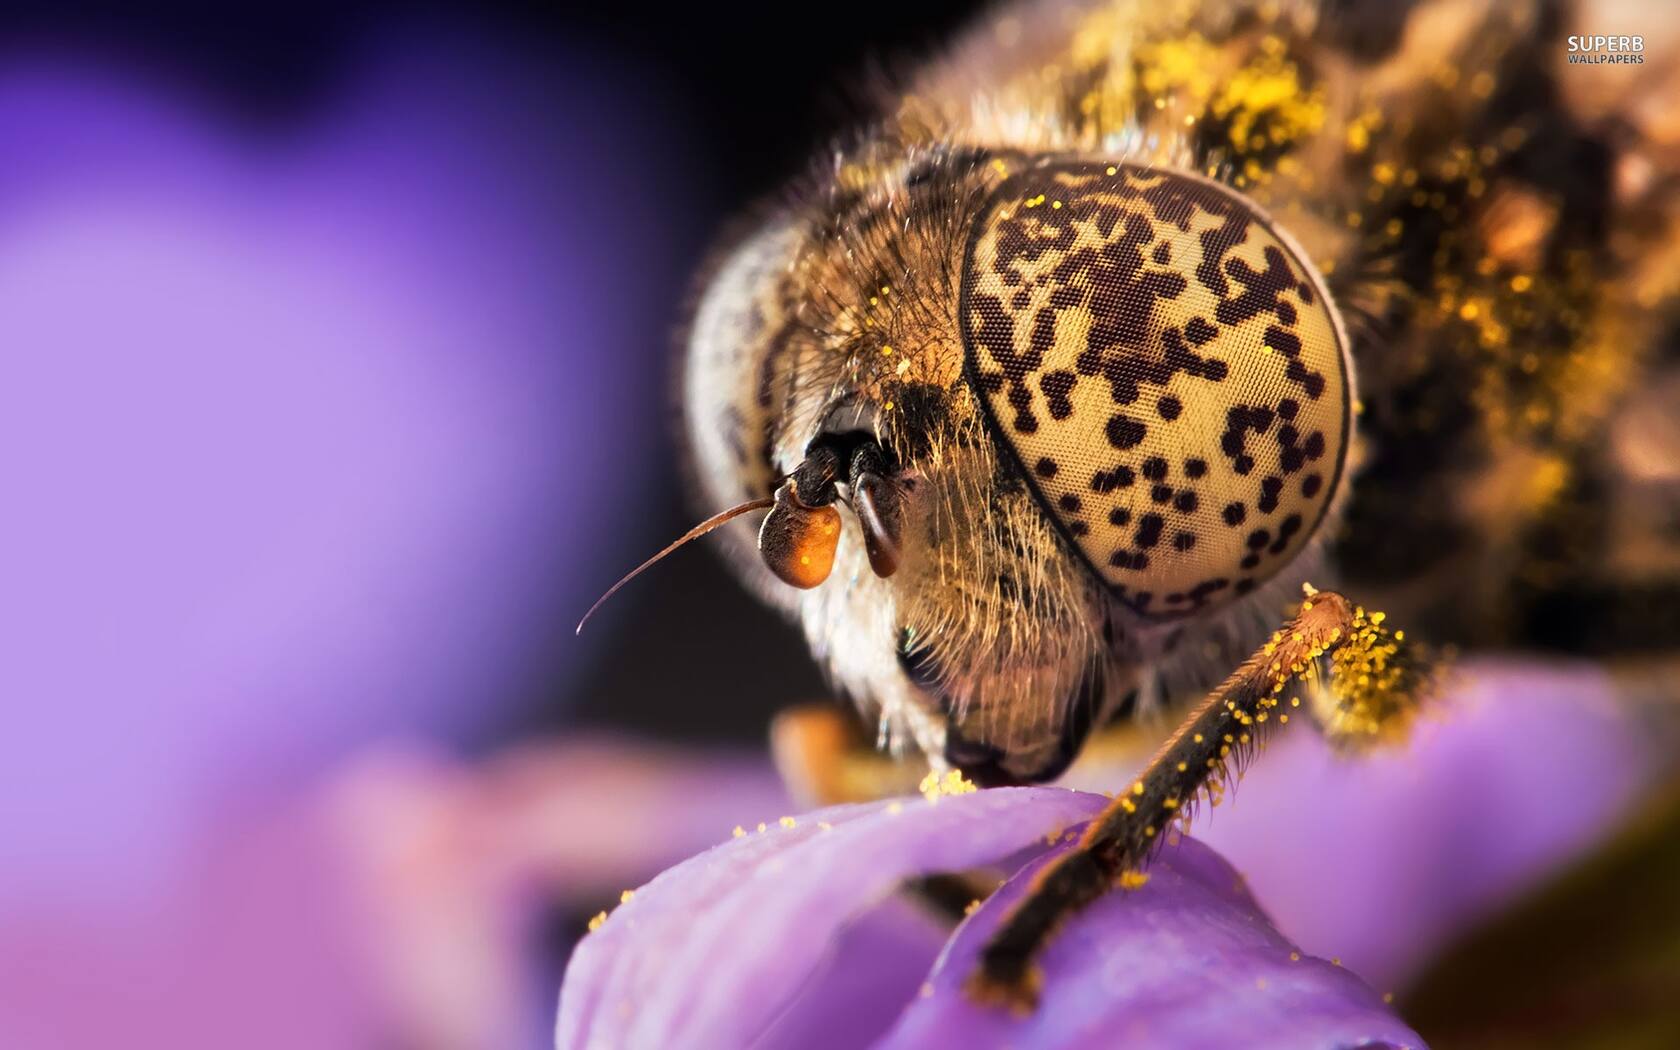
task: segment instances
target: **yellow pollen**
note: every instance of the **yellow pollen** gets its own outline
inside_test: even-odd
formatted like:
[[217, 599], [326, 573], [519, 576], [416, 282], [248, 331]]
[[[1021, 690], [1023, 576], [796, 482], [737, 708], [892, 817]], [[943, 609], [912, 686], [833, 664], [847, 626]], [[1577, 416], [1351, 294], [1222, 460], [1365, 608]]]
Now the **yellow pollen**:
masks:
[[930, 771], [920, 782], [918, 790], [931, 802], [937, 802], [939, 798], [950, 795], [958, 795], [972, 793], [978, 790], [976, 786], [965, 778], [960, 770], [953, 769], [942, 774]]

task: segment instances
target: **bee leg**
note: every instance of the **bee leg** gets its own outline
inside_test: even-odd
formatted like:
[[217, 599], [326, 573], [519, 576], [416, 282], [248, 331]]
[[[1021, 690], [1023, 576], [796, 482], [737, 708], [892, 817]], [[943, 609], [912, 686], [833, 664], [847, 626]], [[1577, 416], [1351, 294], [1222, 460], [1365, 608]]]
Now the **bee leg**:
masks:
[[1196, 707], [1138, 778], [1090, 824], [1078, 845], [1039, 873], [1033, 886], [994, 932], [966, 986], [972, 998], [1029, 1012], [1036, 1003], [1040, 977], [1035, 963], [1039, 954], [1063, 921], [1119, 884], [1128, 888], [1146, 881], [1141, 870], [1165, 836], [1170, 823], [1225, 774], [1229, 761], [1251, 751], [1260, 732], [1288, 719], [1283, 712], [1272, 714], [1286, 685], [1316, 671], [1318, 658], [1332, 653], [1331, 687], [1363, 674], [1369, 684], [1403, 686], [1416, 682], [1413, 675], [1390, 676], [1387, 664], [1397, 651], [1387, 633], [1339, 594], [1319, 592], [1310, 595], [1299, 614]]
[[778, 714], [772, 723], [771, 738], [773, 760], [791, 797], [802, 808], [817, 808], [913, 793], [928, 768], [915, 762], [897, 760], [876, 750], [859, 719], [852, 712], [830, 704], [811, 703], [793, 707]]

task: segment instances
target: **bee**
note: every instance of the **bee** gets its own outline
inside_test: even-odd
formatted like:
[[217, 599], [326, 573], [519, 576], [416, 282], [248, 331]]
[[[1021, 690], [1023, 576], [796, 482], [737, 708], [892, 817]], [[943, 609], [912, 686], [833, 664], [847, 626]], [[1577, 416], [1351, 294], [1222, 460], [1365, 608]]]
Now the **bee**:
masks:
[[[996, 932], [969, 987], [981, 998], [1031, 1005], [1035, 955], [1068, 914], [1137, 873], [1169, 828], [1307, 694], [1304, 715], [1335, 743], [1355, 747], [1399, 735], [1431, 687], [1430, 660], [1367, 601], [1401, 610], [1444, 642], [1545, 645], [1563, 607], [1606, 628], [1591, 648], [1659, 649], [1674, 636], [1648, 613], [1680, 596], [1674, 435], [1652, 422], [1676, 407], [1675, 292], [1680, 276], [1675, 114], [1664, 26], [1644, 27], [1649, 65], [1572, 68], [1563, 36], [1590, 29], [1592, 10], [1552, 2], [1356, 4], [1328, 0], [1111, 2], [1007, 5], [883, 99], [879, 115], [726, 246], [697, 299], [679, 374], [684, 430], [699, 498], [718, 513], [683, 540], [717, 527], [745, 584], [800, 624], [815, 656], [894, 750], [913, 751], [984, 786], [1055, 780], [1097, 727], [1153, 709], [1181, 713], [1181, 728]], [[1644, 413], [1646, 432], [1617, 437], [1627, 412]]]

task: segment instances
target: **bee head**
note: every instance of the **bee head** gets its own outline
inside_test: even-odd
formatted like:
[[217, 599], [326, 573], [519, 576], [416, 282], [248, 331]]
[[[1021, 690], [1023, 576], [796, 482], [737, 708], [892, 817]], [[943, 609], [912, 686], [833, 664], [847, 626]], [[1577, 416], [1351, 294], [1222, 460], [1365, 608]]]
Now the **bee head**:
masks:
[[1196, 685], [1163, 659], [1170, 652], [1250, 645], [1223, 612], [1295, 561], [1324, 521], [1342, 473], [1352, 420], [1346, 337], [1321, 278], [1292, 241], [1242, 195], [1194, 175], [1126, 164], [956, 150], [912, 160], [896, 180], [862, 164], [854, 186], [846, 164], [814, 213], [784, 217], [742, 248], [714, 279], [696, 318], [688, 377], [691, 435], [718, 502], [771, 507], [751, 548], [735, 543], [750, 583], [794, 615], [838, 684], [880, 715], [890, 737], [911, 739], [971, 773], [992, 767], [994, 781], [1050, 779], [1073, 757], [1087, 728], [1160, 674]]
[[1297, 556], [1323, 520], [1342, 474], [1351, 426], [1350, 370], [1344, 329], [1319, 275], [1283, 232], [1234, 190], [1197, 176], [1124, 164], [1064, 163], [1030, 169], [1002, 183], [973, 227], [962, 270], [960, 314], [967, 376], [1000, 445], [1007, 448], [1050, 519], [1119, 603], [1148, 620], [1178, 620], [1226, 605], [1272, 577]]

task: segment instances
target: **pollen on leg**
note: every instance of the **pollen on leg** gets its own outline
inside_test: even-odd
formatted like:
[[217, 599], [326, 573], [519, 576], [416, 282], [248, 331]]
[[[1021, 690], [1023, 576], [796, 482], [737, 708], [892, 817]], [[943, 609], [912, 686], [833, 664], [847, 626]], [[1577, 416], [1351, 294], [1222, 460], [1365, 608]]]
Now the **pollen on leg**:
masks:
[[1348, 682], [1356, 690], [1343, 717], [1395, 720], [1416, 701], [1414, 670], [1422, 662], [1388, 636], [1382, 623], [1334, 592], [1312, 592], [1291, 621], [1204, 700], [1176, 732], [1141, 777], [1088, 826], [1078, 847], [1042, 870], [1028, 892], [993, 933], [967, 986], [976, 999], [1020, 1005], [1031, 1000], [1023, 989], [1029, 969], [1043, 947], [1068, 918], [1115, 886], [1135, 888], [1146, 864], [1175, 819], [1182, 819], [1193, 802], [1202, 798], [1215, 806], [1244, 763], [1263, 745], [1262, 713], [1281, 705], [1287, 687], [1299, 680], [1316, 681], [1324, 657], [1331, 659], [1330, 685]]
[[1340, 747], [1361, 748], [1403, 737], [1423, 700], [1436, 689], [1438, 674], [1433, 662], [1416, 646], [1404, 643], [1403, 632], [1391, 632], [1385, 625], [1385, 613], [1356, 608], [1345, 638], [1331, 655], [1329, 681], [1310, 695], [1313, 712], [1328, 740]]

